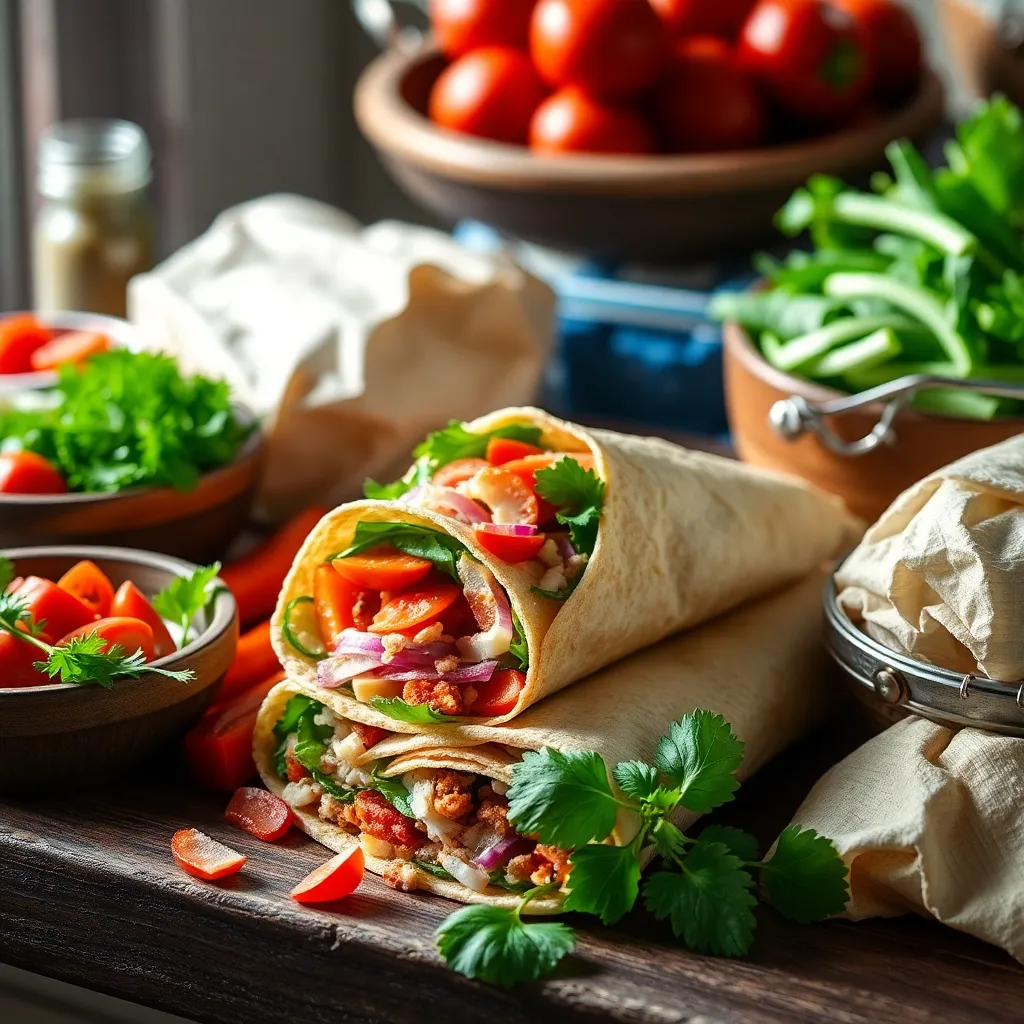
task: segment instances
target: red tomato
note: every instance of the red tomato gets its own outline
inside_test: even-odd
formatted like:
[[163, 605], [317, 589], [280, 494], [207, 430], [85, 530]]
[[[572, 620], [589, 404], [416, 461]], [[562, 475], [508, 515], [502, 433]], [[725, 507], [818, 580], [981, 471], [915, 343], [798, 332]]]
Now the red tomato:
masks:
[[[60, 681], [51, 679], [47, 674], [34, 668], [34, 663], [45, 659], [45, 653], [34, 645], [19, 639], [9, 632], [2, 632], [0, 636], [0, 688], [17, 688], [44, 685]], [[51, 639], [46, 633], [38, 635], [38, 639], [48, 644], [53, 644]]]
[[369, 605], [376, 611], [371, 602], [379, 606], [379, 600], [376, 592], [362, 590], [338, 573], [328, 562], [318, 567], [314, 576], [314, 606], [320, 637], [326, 648], [331, 651], [337, 643], [343, 630], [349, 628], [366, 629], [366, 625], [357, 623], [354, 609]]
[[676, 48], [672, 66], [653, 100], [655, 118], [663, 143], [668, 150], [682, 152], [712, 152], [755, 147], [765, 138], [768, 118], [763, 100], [750, 76], [739, 63], [726, 43], [712, 37], [695, 37], [681, 41]]
[[282, 669], [271, 643], [270, 626], [268, 621], [253, 628], [240, 636], [233, 661], [226, 674], [217, 695], [217, 701], [230, 700], [246, 691], [261, 681], [274, 675]]
[[535, 525], [538, 521], [538, 501], [536, 496], [520, 475], [503, 467], [490, 467], [481, 471], [463, 488], [466, 495], [486, 505], [490, 509], [494, 523]]
[[835, 119], [850, 111], [864, 96], [870, 83], [866, 33], [863, 27], [847, 13], [825, 0], [759, 0], [744, 25], [739, 39], [738, 52], [742, 64], [760, 80], [778, 103], [793, 114], [817, 120]]
[[545, 96], [546, 91], [527, 55], [509, 47], [490, 46], [475, 50], [458, 59], [441, 73], [432, 90], [429, 101], [429, 116], [435, 123], [449, 130], [512, 144], [526, 144], [531, 116]]
[[32, 618], [37, 623], [46, 622], [46, 630], [51, 636], [63, 637], [82, 626], [96, 622], [96, 614], [75, 597], [60, 588], [49, 580], [34, 576], [28, 576], [17, 590], [18, 596], [22, 599]]
[[445, 487], [453, 487], [471, 478], [482, 469], [486, 469], [489, 464], [486, 460], [477, 458], [463, 458], [441, 467], [436, 471], [431, 479], [431, 483]]
[[541, 77], [552, 86], [578, 85], [595, 96], [617, 98], [635, 95], [652, 85], [660, 74], [667, 56], [665, 32], [647, 0], [539, 0], [531, 20], [530, 51]]
[[76, 629], [62, 637], [60, 644], [67, 644], [73, 639], [97, 635], [106, 642], [103, 647], [104, 651], [115, 645], [120, 647], [127, 656], [141, 650], [147, 663], [155, 660], [154, 637], [152, 628], [144, 621], [131, 617], [107, 617], [91, 622]]
[[475, 683], [474, 687], [477, 691], [477, 697], [472, 706], [472, 713], [490, 718], [507, 714], [515, 709], [526, 682], [526, 674], [517, 670], [499, 670], [494, 673], [489, 681], [482, 683]]
[[247, 857], [193, 828], [177, 831], [172, 838], [171, 849], [175, 862], [187, 873], [202, 880], [209, 881], [217, 880], [237, 873], [245, 865]]
[[871, 67], [874, 92], [882, 98], [902, 97], [912, 91], [919, 83], [923, 62], [921, 37], [913, 17], [902, 5], [891, 0], [831, 0], [834, 4], [848, 13], [862, 25], [865, 30], [868, 59]]
[[54, 370], [67, 363], [80, 363], [92, 356], [110, 350], [111, 346], [110, 339], [102, 333], [82, 331], [62, 333], [34, 351], [31, 357], [31, 368], [36, 371]]
[[58, 587], [74, 596], [99, 617], [110, 615], [114, 594], [114, 589], [108, 577], [91, 561], [83, 559], [66, 572], [57, 583]]
[[351, 721], [349, 723], [351, 730], [357, 734], [365, 749], [369, 750], [384, 739], [389, 735], [386, 730], [376, 727], [370, 726], [359, 722]]
[[282, 838], [289, 830], [294, 820], [292, 812], [288, 804], [279, 797], [259, 787], [240, 787], [234, 794], [225, 811], [225, 820], [243, 829], [258, 838], [268, 842]]
[[126, 581], [117, 589], [110, 607], [110, 614], [119, 617], [130, 617], [142, 620], [152, 629], [155, 656], [159, 659], [174, 653], [177, 648], [165, 622], [149, 601], [131, 581]]
[[54, 332], [49, 328], [43, 325], [32, 315], [26, 314], [0, 319], [0, 374], [18, 374], [32, 371], [32, 357], [35, 352], [52, 339]]
[[[492, 465], [501, 465], [507, 462], [536, 454], [543, 454], [544, 450], [540, 447], [526, 442], [509, 438], [494, 437], [489, 440], [486, 452], [486, 462]], [[485, 468], [483, 465], [477, 468]]]
[[461, 588], [453, 584], [435, 586], [428, 590], [412, 591], [399, 594], [384, 604], [374, 618], [368, 631], [378, 634], [385, 634], [421, 628], [435, 620], [463, 594]]
[[654, 151], [654, 141], [647, 123], [637, 112], [623, 105], [605, 102], [595, 98], [578, 86], [565, 86], [538, 106], [530, 127], [529, 145], [534, 151], [550, 153], [581, 152], [615, 154], [648, 154]]
[[506, 471], [513, 472], [527, 480], [531, 489], [535, 487], [535, 474], [538, 469], [549, 468], [561, 459], [567, 457], [577, 461], [584, 470], [595, 469], [595, 459], [591, 453], [561, 452], [547, 452], [542, 454], [529, 456], [505, 464], [502, 468]]
[[421, 580], [433, 568], [430, 561], [401, 553], [383, 544], [363, 554], [336, 559], [330, 563], [334, 570], [356, 586], [364, 589], [398, 591], [412, 586]]
[[477, 543], [485, 550], [504, 562], [513, 563], [523, 562], [535, 557], [547, 539], [542, 532], [531, 536], [517, 536], [486, 531], [477, 526], [475, 533]]
[[304, 904], [331, 902], [352, 894], [358, 887], [364, 877], [365, 869], [365, 859], [361, 845], [355, 845], [350, 849], [337, 855], [306, 876], [291, 892], [292, 899]]
[[755, 0], [650, 0], [651, 5], [673, 34], [678, 36], [709, 35], [732, 39], [736, 37]]
[[428, 8], [431, 26], [439, 47], [449, 58], [454, 59], [478, 48], [495, 45], [503, 45], [525, 50], [527, 46], [530, 18], [536, 0], [429, 0]]
[[21, 494], [61, 494], [67, 491], [66, 483], [58, 470], [47, 460], [34, 452], [26, 451], [0, 453], [0, 493]]

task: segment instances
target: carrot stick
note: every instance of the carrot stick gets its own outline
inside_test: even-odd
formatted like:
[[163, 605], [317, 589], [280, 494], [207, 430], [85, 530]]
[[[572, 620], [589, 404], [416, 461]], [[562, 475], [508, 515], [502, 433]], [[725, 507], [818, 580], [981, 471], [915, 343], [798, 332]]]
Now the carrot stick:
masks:
[[228, 701], [257, 683], [281, 671], [281, 666], [271, 645], [269, 622], [264, 622], [245, 633], [239, 638], [234, 659], [226, 675], [216, 698], [217, 703]]

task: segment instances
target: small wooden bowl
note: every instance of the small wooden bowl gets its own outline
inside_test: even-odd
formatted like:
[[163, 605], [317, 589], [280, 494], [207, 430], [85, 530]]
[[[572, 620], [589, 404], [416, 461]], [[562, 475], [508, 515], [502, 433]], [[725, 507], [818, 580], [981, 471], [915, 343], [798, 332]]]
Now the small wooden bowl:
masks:
[[[822, 489], [842, 497], [853, 513], [873, 523], [899, 494], [926, 475], [974, 451], [996, 444], [1024, 430], [1024, 418], [1011, 418], [981, 421], [903, 410], [894, 419], [895, 441], [859, 457], [844, 458], [829, 451], [815, 436], [808, 434], [789, 442], [774, 431], [769, 422], [769, 411], [777, 401], [797, 394], [812, 402], [822, 402], [841, 397], [840, 393], [776, 370], [760, 355], [748, 333], [736, 323], [726, 323], [723, 329], [726, 406], [734, 444], [741, 458], [754, 465], [799, 476]], [[879, 419], [882, 407], [876, 404], [833, 418], [830, 427], [847, 442], [866, 436]]]
[[[258, 425], [232, 463], [204, 475], [192, 491], [150, 487], [134, 488], [114, 493], [72, 493], [61, 495], [0, 495], [0, 546], [60, 544], [113, 544], [161, 552], [205, 564], [219, 558], [246, 525], [266, 456], [266, 438]], [[248, 410], [241, 410], [246, 419], [253, 419]]]
[[[61, 684], [5, 689], [0, 678], [0, 793], [54, 792], [108, 781], [139, 758], [187, 730], [202, 715], [233, 660], [238, 634], [236, 602], [230, 592], [222, 588], [204, 622], [201, 634], [176, 653], [153, 663], [170, 670], [192, 670], [196, 677], [187, 684], [150, 673], [116, 682], [112, 688]], [[92, 559], [110, 578], [115, 587], [129, 578], [150, 596], [176, 577], [189, 575], [197, 566], [175, 558], [129, 549], [95, 547], [14, 548], [3, 552], [23, 575], [33, 574], [56, 579], [80, 559]]]
[[927, 72], [916, 95], [905, 106], [873, 122], [806, 141], [736, 153], [626, 157], [582, 155], [543, 156], [524, 148], [440, 130], [424, 116], [430, 90], [445, 63], [435, 50], [409, 55], [390, 49], [370, 64], [355, 87], [356, 120], [400, 185], [422, 205], [449, 221], [474, 218], [529, 242], [596, 256], [623, 259], [702, 259], [747, 250], [753, 245], [776, 241], [771, 219], [793, 190], [815, 172], [833, 173], [857, 180], [884, 165], [884, 147], [896, 137], [921, 138], [941, 121], [944, 91], [935, 75]]

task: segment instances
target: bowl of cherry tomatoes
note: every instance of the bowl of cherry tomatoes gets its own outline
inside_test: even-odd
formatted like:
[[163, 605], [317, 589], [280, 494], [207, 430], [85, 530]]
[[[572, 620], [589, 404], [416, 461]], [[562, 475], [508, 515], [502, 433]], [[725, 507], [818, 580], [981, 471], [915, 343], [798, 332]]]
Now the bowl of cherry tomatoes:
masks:
[[354, 93], [357, 122], [399, 184], [417, 201], [446, 220], [476, 219], [532, 243], [602, 257], [657, 260], [720, 257], [773, 239], [772, 217], [794, 188], [818, 171], [863, 181], [884, 163], [884, 147], [896, 137], [922, 138], [942, 120], [943, 90], [936, 76], [923, 65], [920, 39], [913, 18], [894, 0], [429, 0], [433, 33], [414, 48], [390, 46], [364, 70]]

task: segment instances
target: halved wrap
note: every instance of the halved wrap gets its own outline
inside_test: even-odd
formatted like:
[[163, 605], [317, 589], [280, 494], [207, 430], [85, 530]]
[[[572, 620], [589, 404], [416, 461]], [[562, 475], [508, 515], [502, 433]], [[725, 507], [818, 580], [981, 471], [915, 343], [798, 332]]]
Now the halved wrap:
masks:
[[[549, 578], [550, 565], [535, 558], [513, 563], [496, 556], [480, 535], [482, 525], [403, 501], [358, 501], [340, 507], [325, 517], [301, 550], [284, 587], [271, 630], [276, 649], [290, 679], [314, 692], [319, 682], [335, 689], [331, 704], [346, 713], [357, 707], [363, 722], [404, 732], [461, 721], [496, 725], [510, 720], [543, 698], [636, 651], [795, 581], [852, 545], [860, 528], [837, 501], [791, 479], [655, 439], [584, 429], [533, 409], [510, 409], [462, 426], [462, 437], [528, 429], [543, 448], [565, 461], [577, 456], [584, 486], [604, 486], [592, 503], [593, 551], [568, 558], [578, 572], [560, 600], [538, 585]], [[331, 635], [320, 653], [295, 635], [315, 636], [323, 589], [339, 587], [334, 569], [346, 578], [344, 629]], [[398, 608], [404, 616], [392, 636], [387, 636], [387, 614]], [[303, 609], [308, 614], [305, 631], [287, 626]], [[377, 614], [352, 625], [371, 598]], [[453, 624], [450, 617], [460, 605], [473, 615]], [[419, 562], [420, 583], [407, 574]], [[383, 577], [375, 557], [388, 564]], [[391, 583], [360, 590], [376, 580]], [[488, 468], [489, 486], [499, 476]], [[470, 494], [484, 493], [470, 481]]]
[[[254, 754], [266, 786], [291, 804], [301, 827], [313, 838], [339, 853], [362, 841], [368, 866], [398, 889], [424, 889], [461, 901], [513, 905], [524, 887], [567, 878], [569, 851], [545, 847], [517, 834], [507, 820], [504, 791], [522, 751], [551, 747], [560, 751], [597, 750], [609, 768], [632, 757], [651, 760], [657, 740], [673, 722], [699, 706], [723, 714], [746, 745], [739, 777], [746, 778], [821, 718], [832, 690], [820, 637], [820, 597], [826, 574], [819, 571], [782, 593], [743, 608], [641, 652], [544, 701], [503, 726], [463, 724], [415, 735], [387, 732], [365, 725], [373, 710], [341, 699], [340, 694], [291, 680], [277, 685], [263, 704], [256, 727]], [[637, 822], [622, 814], [612, 840], [626, 844], [635, 834]], [[531, 913], [557, 912], [563, 896], [559, 892], [529, 904]]]

